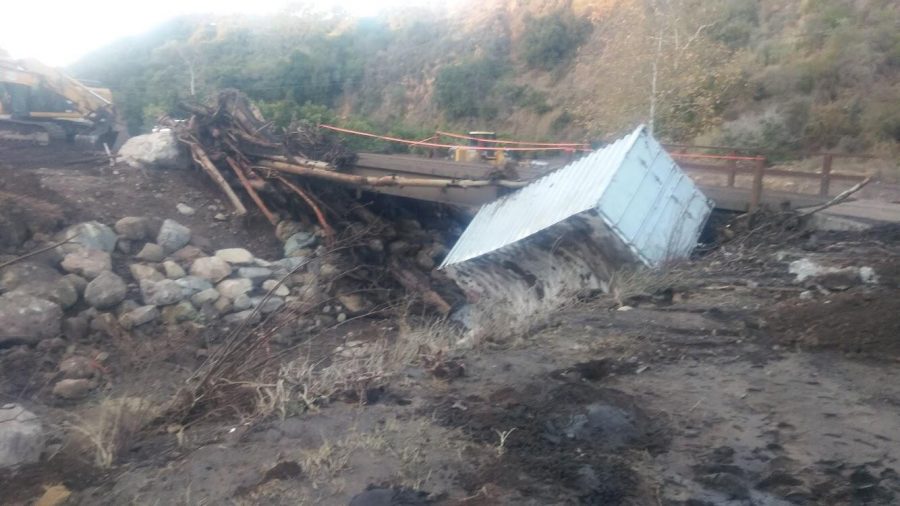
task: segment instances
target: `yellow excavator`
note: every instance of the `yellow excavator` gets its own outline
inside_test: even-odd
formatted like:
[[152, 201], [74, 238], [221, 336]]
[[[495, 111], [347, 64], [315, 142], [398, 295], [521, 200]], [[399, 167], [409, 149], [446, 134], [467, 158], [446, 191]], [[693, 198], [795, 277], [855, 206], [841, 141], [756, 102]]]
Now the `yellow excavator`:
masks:
[[99, 146], [105, 143], [112, 148], [117, 137], [116, 116], [110, 89], [90, 86], [67, 75], [59, 70], [30, 59], [13, 59], [0, 49], [0, 139], [31, 141], [45, 145], [52, 141], [63, 140]]

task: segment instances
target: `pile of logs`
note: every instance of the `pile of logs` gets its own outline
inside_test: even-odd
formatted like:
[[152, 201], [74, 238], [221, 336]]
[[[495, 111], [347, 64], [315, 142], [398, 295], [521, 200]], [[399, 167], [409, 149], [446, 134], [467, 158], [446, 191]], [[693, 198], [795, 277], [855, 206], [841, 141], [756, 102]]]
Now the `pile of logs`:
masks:
[[[413, 204], [389, 197], [372, 197], [364, 203], [354, 189], [396, 185], [413, 186], [442, 186], [486, 183], [395, 177], [369, 177], [347, 174], [341, 170], [355, 163], [357, 156], [337, 138], [308, 125], [297, 124], [283, 132], [265, 120], [259, 110], [241, 93], [235, 90], [223, 90], [208, 104], [181, 104], [190, 114], [189, 120], [171, 125], [180, 141], [188, 147], [193, 160], [227, 196], [238, 216], [248, 212], [242, 196], [249, 199], [273, 226], [289, 220], [315, 221], [327, 247], [331, 247], [343, 237], [354, 236], [361, 245], [350, 253], [350, 263], [366, 262], [366, 277], [367, 289], [380, 294], [393, 288], [385, 285], [385, 279], [419, 297], [428, 306], [446, 315], [460, 294], [446, 289], [449, 284], [431, 266], [460, 229], [449, 210], [435, 204], [416, 204], [414, 209], [407, 209]], [[374, 242], [384, 245], [383, 251], [371, 251]], [[366, 230], [366, 239], [358, 241], [360, 229]], [[432, 286], [445, 286], [440, 295]], [[428, 219], [436, 228], [428, 229]], [[420, 226], [409, 226], [410, 221]]]

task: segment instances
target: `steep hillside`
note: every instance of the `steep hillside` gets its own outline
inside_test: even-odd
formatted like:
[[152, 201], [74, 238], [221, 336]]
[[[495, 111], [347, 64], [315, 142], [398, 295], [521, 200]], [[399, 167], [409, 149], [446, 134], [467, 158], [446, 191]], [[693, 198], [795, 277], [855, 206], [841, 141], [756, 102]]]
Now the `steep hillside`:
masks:
[[900, 133], [900, 3], [889, 0], [490, 0], [465, 4], [453, 10], [408, 9], [372, 19], [355, 20], [335, 11], [302, 10], [264, 18], [181, 18], [151, 33], [120, 42], [85, 57], [73, 70], [82, 77], [103, 80], [113, 88], [132, 128], [147, 128], [160, 113], [177, 113], [176, 103], [194, 92], [198, 97], [223, 86], [239, 87], [260, 102], [266, 113], [284, 125], [297, 118], [324, 120], [413, 136], [436, 128], [492, 128], [522, 138], [606, 139], [641, 122], [653, 124], [658, 135], [671, 140], [715, 142], [763, 149], [787, 156], [804, 150], [827, 149], [896, 153]]

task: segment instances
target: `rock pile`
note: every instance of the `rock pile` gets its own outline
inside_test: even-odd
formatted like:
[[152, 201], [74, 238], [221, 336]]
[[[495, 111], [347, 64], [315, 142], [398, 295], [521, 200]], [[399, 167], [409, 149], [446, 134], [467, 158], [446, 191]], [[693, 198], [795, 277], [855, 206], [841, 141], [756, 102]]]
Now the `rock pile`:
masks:
[[[203, 325], [216, 323], [235, 324], [250, 318], [258, 319], [291, 303], [324, 300], [321, 285], [331, 279], [326, 273], [339, 271], [320, 260], [307, 262], [320, 246], [315, 229], [296, 230], [293, 235], [307, 234], [300, 248], [290, 248], [291, 256], [273, 261], [258, 258], [244, 248], [232, 248], [207, 251], [193, 244], [191, 230], [173, 220], [161, 221], [145, 217], [124, 217], [111, 227], [97, 222], [79, 223], [59, 233], [60, 238], [74, 238], [56, 250], [57, 254], [14, 263], [0, 272], [0, 350], [20, 346], [57, 349], [96, 333], [102, 339], [115, 335], [113, 328], [132, 333], [146, 334], [185, 322]], [[101, 367], [84, 357], [74, 355], [66, 358], [59, 366], [60, 376], [51, 390], [61, 399], [78, 399], [86, 396], [98, 386]], [[338, 302], [331, 302], [325, 316], [303, 323], [307, 325], [324, 325], [347, 317], [347, 310], [357, 314], [366, 307], [366, 302], [354, 303], [347, 309]], [[298, 265], [304, 268], [289, 276]]]

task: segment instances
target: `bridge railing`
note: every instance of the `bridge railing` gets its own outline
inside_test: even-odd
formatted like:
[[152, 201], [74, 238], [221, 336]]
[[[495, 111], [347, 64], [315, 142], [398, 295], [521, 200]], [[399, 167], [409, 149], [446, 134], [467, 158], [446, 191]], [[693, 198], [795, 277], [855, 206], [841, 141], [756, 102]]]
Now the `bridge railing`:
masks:
[[[829, 197], [833, 181], [843, 181], [854, 183], [864, 180], [866, 175], [833, 171], [834, 161], [839, 158], [872, 159], [878, 158], [870, 155], [853, 155], [830, 153], [814, 153], [809, 155], [822, 158], [819, 171], [781, 169], [772, 167], [766, 157], [761, 155], [753, 155], [751, 151], [719, 146], [702, 146], [671, 144], [665, 146], [683, 169], [691, 171], [721, 174], [726, 176], [724, 187], [735, 187], [736, 178], [740, 175], [751, 176], [751, 188], [750, 209], [756, 209], [762, 200], [766, 178], [788, 178], [796, 180], [818, 181], [817, 194], [821, 197]], [[717, 151], [721, 154], [709, 153]]]

